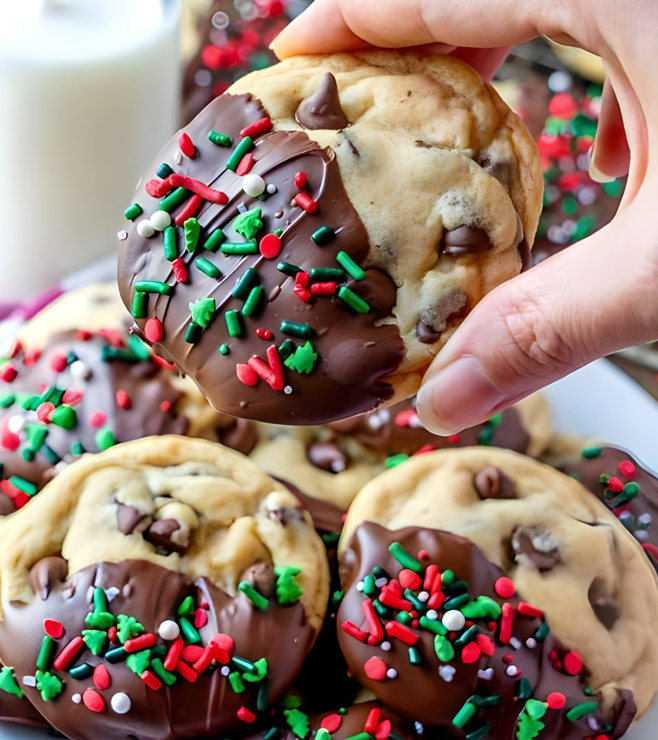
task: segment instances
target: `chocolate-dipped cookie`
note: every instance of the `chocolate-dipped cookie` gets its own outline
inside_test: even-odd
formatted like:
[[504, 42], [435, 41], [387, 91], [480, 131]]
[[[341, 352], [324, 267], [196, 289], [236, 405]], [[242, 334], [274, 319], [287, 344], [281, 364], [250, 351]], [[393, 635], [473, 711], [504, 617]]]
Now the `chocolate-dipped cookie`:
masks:
[[547, 403], [541, 395], [535, 394], [477, 426], [449, 437], [439, 437], [424, 428], [415, 410], [414, 400], [410, 399], [387, 409], [383, 409], [320, 427], [281, 427], [270, 425], [260, 427], [260, 440], [251, 455], [256, 464], [271, 475], [287, 478], [311, 497], [332, 503], [345, 510], [359, 491], [371, 480], [386, 469], [397, 466], [415, 455], [437, 449], [480, 445], [500, 447], [536, 456], [544, 452], [551, 438], [551, 421]]
[[636, 709], [631, 691], [609, 688], [615, 699], [608, 707], [588, 685], [588, 673], [578, 652], [561, 646], [540, 609], [517, 594], [514, 582], [469, 540], [448, 532], [413, 526], [393, 531], [370, 522], [362, 522], [342, 549], [341, 578], [345, 594], [338, 616], [341, 626], [339, 640], [351, 670], [383, 703], [412, 722], [435, 729], [440, 737], [509, 740], [513, 738], [575, 740], [599, 734], [612, 740], [621, 736], [632, 722]]
[[161, 152], [140, 184], [126, 213], [127, 227], [120, 235], [119, 287], [141, 335], [196, 382], [215, 408], [235, 416], [286, 424], [324, 423], [364, 412], [412, 396], [434, 355], [481, 297], [502, 281], [518, 273], [534, 233], [540, 204], [540, 174], [535, 146], [519, 120], [471, 68], [449, 57], [423, 58], [384, 52], [294, 59], [246, 77], [212, 103]]
[[[513, 582], [520, 598], [542, 611], [553, 635], [565, 650], [577, 652], [586, 667], [588, 684], [601, 695], [604, 709], [613, 708], [620, 689], [632, 692], [639, 716], [645, 711], [658, 688], [658, 643], [655, 624], [658, 613], [658, 580], [640, 545], [605, 507], [578, 482], [551, 468], [513, 452], [483, 448], [430, 452], [378, 477], [362, 490], [349, 509], [340, 545], [342, 562], [349, 564], [347, 550], [355, 546], [355, 533], [364, 522], [372, 522], [394, 532], [409, 526], [439, 529], [468, 538]], [[353, 671], [363, 671], [363, 663], [347, 658]], [[482, 592], [481, 587], [467, 591], [475, 600]], [[516, 605], [514, 625], [524, 624]], [[351, 573], [355, 585], [362, 576]], [[410, 548], [415, 558], [418, 550]], [[346, 649], [346, 636], [341, 645]]]
[[73, 740], [135, 737], [166, 740], [186, 737], [213, 738], [231, 731], [244, 733], [259, 722], [294, 682], [322, 625], [328, 594], [328, 576], [325, 550], [308, 517], [290, 491], [254, 467], [245, 457], [214, 443], [166, 435], [128, 443], [74, 463], [52, 481], [31, 505], [0, 524], [3, 546], [0, 556], [3, 620], [0, 626], [0, 657], [26, 695], [53, 727]]

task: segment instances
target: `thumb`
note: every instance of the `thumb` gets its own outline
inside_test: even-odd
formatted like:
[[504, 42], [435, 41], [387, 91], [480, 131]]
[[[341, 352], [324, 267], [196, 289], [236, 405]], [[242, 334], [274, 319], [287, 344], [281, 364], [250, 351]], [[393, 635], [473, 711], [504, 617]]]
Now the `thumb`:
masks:
[[597, 358], [622, 348], [658, 338], [658, 220], [651, 205], [658, 195], [658, 188], [644, 187], [636, 199], [605, 228], [594, 235], [495, 289], [480, 302], [435, 359], [425, 377], [417, 398], [417, 409], [422, 422], [435, 433], [447, 435], [482, 422], [495, 413]]

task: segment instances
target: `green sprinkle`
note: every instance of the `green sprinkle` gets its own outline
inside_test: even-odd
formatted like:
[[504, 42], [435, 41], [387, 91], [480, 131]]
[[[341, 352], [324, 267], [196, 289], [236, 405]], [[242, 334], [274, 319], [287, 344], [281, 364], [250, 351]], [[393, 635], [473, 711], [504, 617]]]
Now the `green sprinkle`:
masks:
[[581, 453], [584, 458], [589, 459], [594, 459], [599, 457], [601, 453], [602, 449], [601, 447], [589, 447], [583, 449]]
[[314, 740], [331, 740], [331, 736], [328, 730], [322, 727], [318, 729], [315, 735]]
[[144, 293], [156, 293], [162, 295], [168, 295], [174, 289], [165, 282], [152, 280], [143, 280], [141, 281], [137, 281], [134, 285], [136, 291]]
[[51, 423], [69, 431], [75, 427], [77, 423], [77, 414], [74, 408], [68, 405], [62, 405], [57, 408], [51, 418]]
[[176, 233], [175, 228], [170, 226], [163, 231], [163, 239], [164, 241], [163, 246], [165, 258], [169, 261], [174, 261], [178, 256]]
[[197, 343], [200, 339], [203, 331], [201, 326], [197, 322], [191, 321], [188, 325], [185, 333], [184, 340], [188, 343], [193, 344]]
[[183, 600], [178, 608], [177, 613], [178, 616], [190, 616], [194, 614], [195, 610], [195, 605], [194, 600], [192, 596], [188, 596]]
[[92, 676], [93, 672], [93, 668], [89, 663], [84, 663], [80, 665], [72, 668], [68, 671], [70, 676], [74, 679], [80, 681], [84, 680]]
[[242, 213], [233, 220], [232, 227], [237, 233], [249, 240], [253, 239], [263, 226], [263, 222], [261, 217], [263, 209], [257, 208]]
[[203, 249], [212, 252], [216, 252], [219, 247], [225, 242], [226, 238], [225, 234], [221, 228], [216, 228], [210, 235], [204, 243], [203, 245]]
[[117, 619], [117, 634], [122, 644], [126, 642], [127, 640], [141, 635], [144, 631], [144, 627], [134, 617], [121, 614]]
[[277, 578], [275, 591], [277, 602], [282, 605], [291, 605], [297, 603], [300, 599], [304, 592], [300, 584], [295, 581], [295, 577], [301, 573], [301, 568], [289, 566], [275, 566], [274, 571]]
[[148, 361], [151, 356], [151, 351], [147, 344], [143, 341], [135, 334], [130, 334], [129, 341], [130, 352], [140, 361]]
[[139, 652], [130, 654], [127, 659], [127, 666], [131, 671], [139, 676], [148, 668], [151, 657], [151, 650], [145, 650]]
[[339, 268], [334, 268], [325, 267], [321, 268], [312, 268], [309, 273], [309, 275], [311, 282], [344, 282], [347, 277], [345, 271]]
[[214, 299], [210, 298], [202, 298], [188, 305], [191, 312], [193, 322], [206, 329], [211, 322], [216, 310], [216, 303]]
[[168, 195], [160, 202], [159, 209], [170, 213], [181, 205], [192, 195], [191, 191], [185, 188], [179, 187]]
[[246, 581], [242, 581], [238, 586], [238, 590], [246, 596], [252, 603], [255, 607], [261, 610], [266, 610], [269, 604], [268, 599], [257, 592], [253, 585]]
[[282, 228], [278, 228], [280, 229], [276, 229], [273, 233], [275, 236], [280, 237], [283, 235], [284, 231]]
[[195, 644], [201, 642], [201, 637], [196, 629], [186, 617], [182, 617], [179, 619], [179, 623], [183, 636], [188, 643]]
[[46, 671], [50, 668], [54, 651], [56, 646], [56, 641], [51, 637], [45, 634], [40, 648], [36, 662], [36, 667], [42, 671]]
[[639, 495], [640, 491], [639, 485], [635, 482], [629, 482], [624, 485], [623, 491], [620, 496], [617, 505], [619, 506], [623, 504], [627, 503], [635, 498]]
[[107, 661], [114, 664], [125, 661], [129, 655], [122, 646], [108, 651], [104, 656]]
[[253, 149], [254, 143], [252, 138], [247, 136], [242, 139], [231, 154], [226, 164], [226, 168], [234, 172], [236, 171], [239, 164], [243, 157]]
[[286, 694], [283, 698], [280, 703], [283, 708], [292, 709], [301, 707], [301, 701], [300, 697], [290, 694]]
[[223, 147], [228, 147], [232, 145], [233, 139], [229, 136], [219, 132], [212, 130], [207, 133], [208, 140], [217, 145]]
[[148, 293], [135, 292], [132, 300], [130, 312], [133, 317], [137, 319], [143, 319], [147, 317], [148, 307]]
[[298, 273], [302, 272], [302, 268], [287, 262], [283, 261], [277, 264], [277, 270], [293, 278]]
[[524, 707], [525, 712], [534, 719], [540, 719], [546, 714], [547, 708], [547, 704], [543, 702], [533, 699], [528, 699]]
[[107, 429], [102, 429], [97, 432], [95, 437], [95, 441], [97, 446], [100, 451], [106, 450], [116, 445], [116, 440], [111, 430]]
[[105, 591], [102, 588], [98, 587], [94, 589], [93, 598], [94, 611], [107, 612], [109, 609], [109, 605]]
[[455, 610], [460, 609], [465, 606], [471, 602], [471, 598], [467, 593], [459, 595], [447, 600], [442, 606], [443, 609], [448, 610]]
[[595, 702], [585, 702], [575, 706], [567, 712], [566, 716], [569, 721], [574, 722], [584, 717], [597, 711], [599, 705]]
[[462, 729], [475, 715], [477, 712], [477, 708], [471, 697], [465, 703], [452, 720], [452, 724], [458, 728]]
[[36, 451], [26, 447], [21, 450], [20, 455], [23, 460], [27, 462], [33, 462], [36, 456]]
[[417, 647], [411, 646], [413, 647], [409, 647], [409, 660], [411, 664], [416, 666], [422, 664], [422, 657], [420, 652]]
[[244, 673], [242, 677], [244, 681], [255, 683], [261, 681], [266, 677], [268, 670], [267, 662], [265, 658], [262, 658], [251, 664], [252, 667], [250, 671]]
[[293, 354], [287, 357], [284, 363], [287, 367], [301, 374], [309, 374], [313, 369], [318, 358], [318, 356], [311, 342], [307, 341], [304, 345], [296, 348]]
[[11, 476], [9, 479], [9, 483], [16, 488], [17, 488], [31, 497], [35, 495], [38, 491], [37, 486], [33, 483], [26, 480], [21, 477], [17, 476]]
[[243, 335], [243, 328], [241, 316], [237, 310], [230, 310], [225, 313], [225, 318], [229, 335], [232, 337], [239, 337]]
[[310, 731], [309, 726], [309, 720], [308, 716], [296, 708], [291, 709], [286, 709], [283, 713], [286, 720], [293, 733], [301, 740], [305, 740]]
[[48, 435], [49, 431], [47, 427], [38, 425], [31, 424], [26, 426], [26, 433], [29, 445], [32, 451], [37, 452], [42, 448]]
[[524, 701], [532, 696], [532, 687], [529, 680], [523, 676], [517, 684], [518, 688], [518, 696], [520, 700]]
[[388, 457], [385, 461], [385, 468], [390, 469], [396, 467], [409, 459], [409, 455], [402, 453], [396, 455]]
[[129, 206], [124, 212], [124, 215], [126, 219], [133, 221], [144, 212], [142, 208], [139, 204], [135, 203]]
[[231, 293], [232, 297], [244, 301], [248, 298], [252, 289], [258, 285], [259, 279], [257, 271], [253, 268], [249, 266], [244, 272], [236, 283]]
[[453, 659], [455, 655], [453, 646], [445, 636], [437, 634], [434, 639], [434, 644], [435, 652], [440, 661], [446, 663]]
[[314, 232], [311, 236], [312, 241], [316, 244], [320, 246], [325, 246], [330, 243], [336, 238], [335, 230], [327, 226], [323, 226]]
[[368, 303], [347, 287], [343, 286], [338, 290], [338, 297], [355, 311], [362, 314], [370, 311], [370, 307]]
[[344, 251], [340, 251], [337, 255], [336, 260], [352, 279], [359, 281], [364, 279], [366, 275], [364, 270]]
[[281, 322], [280, 331], [285, 334], [305, 339], [310, 339], [314, 337], [316, 333], [314, 329], [308, 324], [289, 321], [285, 320]]
[[463, 615], [466, 619], [496, 619], [501, 615], [502, 611], [499, 604], [486, 596], [478, 596], [475, 601], [471, 601], [463, 606], [460, 610]]
[[172, 174], [173, 174], [173, 170], [167, 163], [163, 163], [159, 165], [156, 171], [157, 176], [164, 180]]
[[82, 455], [85, 451], [85, 450], [81, 443], [77, 442], [71, 445], [71, 452], [72, 454], [77, 456]]
[[234, 693], [239, 694], [245, 692], [245, 687], [240, 675], [237, 671], [229, 673], [228, 679], [232, 689]]
[[221, 272], [218, 267], [204, 257], [200, 257], [195, 260], [195, 265], [198, 269], [209, 277], [215, 279], [221, 277]]
[[[276, 727], [271, 727], [266, 733], [263, 740], [280, 740], [283, 736], [280, 730]], [[318, 737], [320, 730], [316, 734], [316, 738]]]
[[258, 246], [256, 241], [248, 241], [240, 243], [232, 242], [226, 242], [220, 247], [220, 251], [225, 254], [234, 255], [241, 255], [254, 254], [258, 252]]
[[160, 658], [156, 658], [150, 661], [150, 667], [154, 673], [165, 685], [170, 686], [176, 682], [176, 676], [172, 673], [166, 670]]
[[221, 355], [226, 356], [230, 354], [230, 350], [229, 346], [225, 343], [224, 343], [219, 346], [218, 351]]
[[[476, 638], [479, 633], [479, 629], [477, 625], [472, 625], [471, 627], [465, 630], [455, 642], [456, 645], [462, 648], [471, 642], [476, 639]], [[443, 608], [444, 610], [448, 610], [444, 603]]]
[[415, 592], [410, 589], [405, 589], [403, 593], [404, 597], [411, 602], [413, 606], [416, 611], [424, 612], [426, 609], [425, 603], [420, 600], [417, 596]]
[[404, 569], [408, 569], [418, 573], [422, 570], [422, 564], [405, 550], [403, 546], [398, 542], [394, 542], [389, 546], [388, 551]]
[[363, 580], [363, 587], [362, 591], [365, 595], [369, 596], [374, 594], [376, 589], [374, 576], [372, 574], [368, 574]]
[[331, 596], [331, 604], [336, 607], [341, 603], [344, 596], [343, 591], [339, 590], [335, 590]]
[[288, 338], [280, 345], [278, 349], [281, 358], [284, 363], [296, 350], [296, 346], [293, 340]]
[[36, 681], [36, 688], [40, 691], [42, 699], [45, 701], [49, 701], [57, 697], [63, 690], [62, 684], [58, 677], [48, 672], [44, 672], [37, 670], [35, 675]]
[[116, 620], [110, 612], [104, 611], [95, 611], [87, 614], [85, 618], [85, 623], [90, 627], [96, 630], [106, 630], [113, 626], [114, 626]]
[[400, 623], [405, 625], [410, 624], [413, 618], [409, 612], [401, 611], [396, 614], [395, 620]]
[[186, 249], [189, 253], [193, 253], [196, 249], [199, 240], [201, 229], [199, 222], [196, 218], [189, 218], [183, 224]]
[[0, 408], [7, 408], [14, 404], [16, 399], [15, 395], [8, 393], [0, 396]]
[[368, 733], [364, 731], [351, 736], [345, 739], [348, 740], [373, 740], [373, 737]]
[[534, 633], [534, 638], [536, 641], [541, 643], [544, 642], [550, 633], [550, 629], [547, 623], [545, 621], [537, 630], [535, 634]]
[[486, 723], [485, 725], [470, 733], [466, 735], [465, 740], [483, 740], [488, 737], [491, 727], [491, 723]]
[[431, 619], [426, 616], [421, 616], [419, 622], [420, 626], [425, 629], [437, 635], [445, 636], [448, 632], [446, 627], [442, 623], [442, 622], [436, 619]]
[[252, 289], [242, 309], [242, 314], [245, 316], [250, 317], [255, 314], [261, 301], [264, 291], [260, 285]]
[[94, 629], [90, 630], [82, 630], [82, 636], [83, 640], [88, 649], [95, 655], [99, 656], [103, 653], [103, 648], [107, 635], [105, 631]]
[[251, 673], [255, 673], [257, 672], [254, 666], [254, 663], [246, 659], [239, 657], [234, 657], [231, 661], [236, 668], [243, 672]]

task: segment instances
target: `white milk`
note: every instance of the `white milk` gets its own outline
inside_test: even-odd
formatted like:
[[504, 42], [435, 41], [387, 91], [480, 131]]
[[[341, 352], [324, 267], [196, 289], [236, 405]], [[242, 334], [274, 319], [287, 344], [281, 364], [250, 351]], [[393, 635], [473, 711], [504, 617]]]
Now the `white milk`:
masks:
[[130, 203], [134, 187], [148, 163], [177, 128], [179, 95], [178, 0], [0, 0], [0, 302], [26, 299], [57, 283], [62, 276], [117, 248], [116, 231], [124, 226], [123, 211]]

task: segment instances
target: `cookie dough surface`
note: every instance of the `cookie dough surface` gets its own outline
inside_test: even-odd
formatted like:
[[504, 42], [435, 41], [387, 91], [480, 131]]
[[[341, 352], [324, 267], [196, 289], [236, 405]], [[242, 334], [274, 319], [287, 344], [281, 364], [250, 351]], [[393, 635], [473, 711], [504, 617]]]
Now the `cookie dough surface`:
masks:
[[344, 554], [357, 527], [363, 522], [374, 522], [392, 530], [410, 526], [421, 526], [449, 531], [471, 539], [493, 563], [501, 567], [513, 580], [521, 597], [542, 609], [554, 635], [565, 647], [578, 651], [590, 672], [591, 685], [605, 694], [610, 689], [631, 689], [640, 714], [646, 710], [658, 687], [658, 643], [655, 626], [658, 609], [657, 577], [638, 543], [606, 508], [579, 483], [548, 467], [517, 454], [495, 449], [472, 448], [461, 450], [442, 451], [426, 454], [377, 478], [362, 490], [350, 507], [340, 545]]

